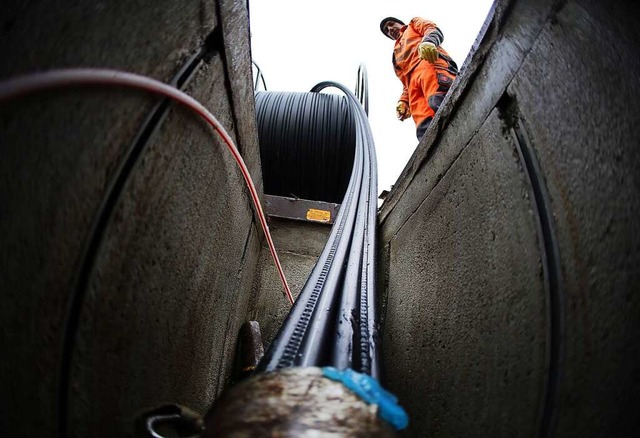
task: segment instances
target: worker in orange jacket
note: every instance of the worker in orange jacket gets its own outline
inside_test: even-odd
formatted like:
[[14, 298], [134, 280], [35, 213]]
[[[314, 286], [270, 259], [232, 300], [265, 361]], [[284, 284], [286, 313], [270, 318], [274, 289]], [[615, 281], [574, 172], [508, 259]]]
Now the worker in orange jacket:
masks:
[[417, 137], [421, 139], [457, 75], [458, 71], [456, 64], [440, 45], [444, 38], [442, 33], [435, 23], [418, 17], [414, 18], [406, 25], [399, 19], [392, 17], [387, 17], [381, 21], [380, 28], [384, 35], [396, 41], [392, 59], [395, 72], [403, 85], [403, 91], [396, 108], [397, 117], [400, 121], [412, 116], [416, 125]]

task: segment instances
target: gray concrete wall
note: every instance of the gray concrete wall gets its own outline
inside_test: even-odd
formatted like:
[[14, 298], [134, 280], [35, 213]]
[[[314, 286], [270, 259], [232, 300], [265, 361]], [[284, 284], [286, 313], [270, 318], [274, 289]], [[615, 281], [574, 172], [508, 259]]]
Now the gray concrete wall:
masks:
[[[331, 225], [276, 218], [272, 217], [269, 222], [270, 230], [291, 291], [295, 299], [299, 294], [324, 247], [331, 231]], [[266, 244], [261, 247], [259, 269], [254, 286], [254, 300], [251, 304], [249, 315], [251, 319], [259, 322], [264, 345], [266, 349], [273, 340], [291, 307], [287, 299], [283, 294], [284, 289], [269, 250]]]
[[[637, 430], [636, 400], [640, 397], [640, 319], [640, 221], [639, 140], [640, 90], [638, 86], [640, 34], [637, 27], [638, 6], [631, 2], [498, 0], [472, 53], [439, 114], [383, 205], [380, 216], [382, 286], [387, 292], [383, 303], [385, 384], [399, 396], [411, 415], [410, 436], [619, 436], [632, 436]], [[533, 152], [533, 165], [523, 156], [522, 150]]]
[[[230, 373], [238, 327], [245, 319], [259, 256], [261, 233], [257, 230], [243, 180], [227, 149], [209, 128], [184, 109], [171, 109], [129, 167], [122, 168], [141, 126], [159, 100], [144, 93], [127, 90], [72, 89], [38, 95], [0, 106], [0, 238], [2, 242], [0, 277], [2, 300], [0, 307], [0, 436], [53, 436], [66, 429], [69, 436], [132, 436], [134, 420], [142, 411], [166, 403], [182, 403], [203, 413], [222, 389]], [[45, 1], [5, 4], [0, 19], [1, 78], [54, 68], [85, 66], [115, 68], [150, 76], [165, 82], [174, 77], [192, 55], [204, 47], [206, 53], [185, 89], [210, 109], [237, 142], [257, 182], [261, 181], [250, 69], [248, 19], [245, 1], [223, 0], [216, 2], [126, 1], [69, 5]], [[122, 186], [112, 188], [119, 175]]]

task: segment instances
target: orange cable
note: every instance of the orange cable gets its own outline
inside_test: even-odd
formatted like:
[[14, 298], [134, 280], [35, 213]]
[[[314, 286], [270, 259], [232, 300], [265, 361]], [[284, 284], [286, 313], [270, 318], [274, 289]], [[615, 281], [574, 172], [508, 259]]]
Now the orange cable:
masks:
[[294, 301], [281, 264], [279, 260], [257, 192], [246, 165], [228, 133], [211, 113], [199, 102], [190, 96], [174, 87], [145, 76], [115, 70], [92, 68], [78, 68], [76, 69], [63, 69], [25, 75], [0, 82], [0, 102], [4, 102], [31, 94], [48, 90], [81, 86], [120, 86], [142, 90], [170, 98], [195, 112], [204, 119], [215, 130], [225, 143], [238, 165], [249, 190], [250, 196], [257, 214], [270, 251], [284, 288], [284, 294], [292, 306]]

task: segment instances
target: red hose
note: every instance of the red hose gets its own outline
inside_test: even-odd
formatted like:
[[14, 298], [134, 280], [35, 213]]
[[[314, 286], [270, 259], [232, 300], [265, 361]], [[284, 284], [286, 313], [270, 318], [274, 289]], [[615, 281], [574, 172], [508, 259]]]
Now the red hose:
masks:
[[284, 288], [284, 295], [292, 305], [293, 298], [275, 248], [257, 192], [246, 165], [228, 133], [217, 120], [202, 104], [183, 92], [171, 86], [151, 78], [135, 74], [113, 70], [90, 68], [79, 68], [77, 69], [64, 69], [26, 75], [0, 82], [0, 103], [4, 102], [42, 91], [56, 89], [89, 85], [94, 86], [117, 86], [142, 90], [170, 98], [195, 112], [207, 122], [218, 134], [227, 146], [239, 167], [250, 193], [250, 196], [257, 214], [275, 264]]

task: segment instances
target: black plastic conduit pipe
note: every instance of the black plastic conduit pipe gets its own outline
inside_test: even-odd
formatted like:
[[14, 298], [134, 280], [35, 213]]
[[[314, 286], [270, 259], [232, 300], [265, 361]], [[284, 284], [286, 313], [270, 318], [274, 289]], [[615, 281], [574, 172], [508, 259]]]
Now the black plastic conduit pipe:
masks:
[[355, 127], [347, 99], [343, 95], [305, 92], [257, 92], [255, 96], [256, 104], [256, 113], [264, 187], [265, 194], [336, 203], [341, 203], [351, 176], [355, 145]]
[[350, 181], [328, 241], [318, 261], [269, 350], [259, 365], [257, 371], [270, 371], [291, 367], [312, 367], [333, 366], [339, 369], [349, 368], [379, 379], [379, 357], [377, 349], [378, 329], [375, 289], [375, 247], [377, 200], [377, 167], [373, 139], [364, 108], [356, 96], [344, 86], [333, 82], [321, 82], [310, 91], [318, 92], [328, 87], [336, 87], [345, 94], [356, 126], [355, 155]]
[[[375, 286], [375, 249], [377, 202], [377, 177], [374, 145], [364, 106], [366, 102], [366, 90], [361, 90], [360, 101], [342, 85], [330, 82], [323, 82], [315, 86], [310, 94], [319, 92], [328, 87], [336, 87], [346, 95], [350, 114], [355, 122], [355, 154], [351, 175], [346, 192], [326, 245], [300, 294], [266, 355], [257, 367], [255, 375], [235, 385], [220, 399], [207, 417], [204, 438], [235, 434], [245, 436], [293, 436], [312, 435], [393, 437], [408, 424], [408, 417], [393, 395], [383, 390], [378, 383], [380, 376]], [[360, 75], [366, 89], [366, 72]]]

